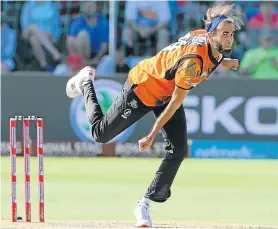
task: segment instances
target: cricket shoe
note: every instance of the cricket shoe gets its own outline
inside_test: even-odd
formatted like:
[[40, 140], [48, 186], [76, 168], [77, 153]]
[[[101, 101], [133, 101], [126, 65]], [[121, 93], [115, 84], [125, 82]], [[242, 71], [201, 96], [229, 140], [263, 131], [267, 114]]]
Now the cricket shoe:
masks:
[[135, 209], [134, 214], [136, 218], [136, 227], [143, 228], [148, 228], [152, 227], [152, 222], [150, 218], [150, 200], [148, 199], [142, 198], [142, 199], [138, 201]]
[[82, 95], [83, 83], [89, 81], [87, 80], [91, 80], [93, 81], [95, 77], [95, 69], [89, 66], [86, 66], [76, 75], [69, 79], [66, 86], [66, 93], [69, 98], [74, 98]]

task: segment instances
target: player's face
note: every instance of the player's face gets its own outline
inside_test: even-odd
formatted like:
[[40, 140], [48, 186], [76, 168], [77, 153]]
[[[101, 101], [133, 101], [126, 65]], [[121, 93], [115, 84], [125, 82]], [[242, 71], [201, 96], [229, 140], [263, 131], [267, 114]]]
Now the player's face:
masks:
[[216, 31], [215, 34], [215, 40], [214, 38], [215, 43], [215, 47], [218, 51], [224, 55], [228, 55], [230, 54], [232, 50], [232, 46], [234, 41], [234, 31], [235, 29], [233, 24], [231, 23], [225, 22], [221, 22], [218, 26]]

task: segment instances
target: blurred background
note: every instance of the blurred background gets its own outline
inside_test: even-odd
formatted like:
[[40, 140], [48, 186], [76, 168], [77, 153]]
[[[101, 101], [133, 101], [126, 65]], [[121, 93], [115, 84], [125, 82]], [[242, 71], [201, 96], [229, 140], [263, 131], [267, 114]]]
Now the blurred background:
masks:
[[[169, 221], [183, 224], [190, 222], [204, 225], [233, 224], [268, 226], [277, 226], [278, 204], [278, 169], [277, 162], [278, 152], [278, 1], [189, 1], [183, 0], [163, 1], [17, 1], [3, 0], [1, 4], [1, 156], [9, 156], [9, 118], [18, 115], [36, 115], [44, 119], [45, 184], [46, 220], [127, 220], [133, 222], [133, 208], [137, 199], [145, 192], [165, 154], [163, 138], [159, 134], [152, 148], [143, 153], [139, 153], [137, 141], [148, 132], [154, 121], [153, 115], [149, 114], [106, 144], [96, 144], [92, 138], [86, 117], [83, 97], [78, 97], [72, 100], [66, 96], [65, 87], [67, 80], [85, 65], [95, 66], [97, 70], [95, 86], [101, 109], [106, 112], [120, 91], [130, 69], [142, 60], [149, 57], [192, 30], [203, 28], [203, 15], [210, 6], [225, 3], [234, 3], [244, 22], [243, 30], [236, 32], [233, 51], [230, 57], [239, 59], [240, 65], [238, 71], [227, 71], [218, 67], [208, 80], [192, 90], [183, 102], [186, 115], [189, 150], [173, 186], [171, 199], [163, 205], [154, 205], [152, 212], [153, 220]], [[1, 157], [1, 201], [2, 219], [8, 220], [10, 216], [10, 168], [9, 157]], [[23, 217], [23, 157], [18, 158], [18, 214]], [[36, 136], [35, 123], [31, 123], [31, 155], [36, 156]], [[22, 124], [17, 124], [17, 154], [22, 156]], [[36, 157], [31, 160], [32, 186], [36, 186], [37, 174]], [[32, 202], [36, 206], [37, 190], [32, 188]], [[230, 159], [269, 159], [265, 160], [234, 160]], [[37, 220], [37, 210], [32, 217]], [[207, 157], [213, 160], [200, 160]]]
[[[100, 75], [126, 73], [141, 60], [155, 54], [164, 47], [175, 41], [189, 31], [203, 28], [203, 20], [204, 14], [208, 8], [218, 4], [222, 4], [226, 1], [187, 1], [183, 0], [169, 1], [53, 1], [5, 1], [1, 2], [1, 23], [2, 27], [1, 34], [1, 72], [12, 71], [33, 71], [48, 72], [55, 76], [67, 76], [78, 70], [87, 64], [95, 65]], [[235, 41], [231, 58], [238, 58], [241, 62], [239, 72], [226, 72], [221, 75], [222, 69], [217, 70], [215, 74], [220, 77], [233, 77], [237, 78], [248, 77], [254, 79], [277, 79], [277, 50], [277, 16], [277, 1], [228, 1], [234, 3], [245, 24], [242, 30], [236, 33]], [[255, 65], [255, 69], [249, 69]]]
[[[215, 5], [225, 3], [225, 1], [186, 1], [182, 0], [170, 1], [38, 1], [1, 1], [1, 54], [2, 102], [2, 148], [8, 154], [8, 118], [15, 115], [36, 115], [44, 117], [47, 124], [45, 136], [46, 149], [67, 152], [79, 153], [74, 143], [81, 142], [89, 155], [93, 153], [88, 144], [96, 146], [93, 142], [85, 115], [85, 106], [81, 97], [70, 101], [65, 95], [64, 86], [69, 77], [86, 65], [96, 66], [97, 72], [97, 92], [102, 109], [105, 113], [120, 90], [130, 69], [143, 59], [153, 56], [160, 50], [192, 30], [203, 28], [203, 17], [207, 9]], [[278, 80], [278, 1], [228, 1], [234, 3], [237, 11], [241, 13], [244, 25], [241, 31], [236, 32], [233, 51], [230, 57], [239, 59], [240, 65], [237, 71], [222, 70], [219, 66], [209, 80], [191, 91], [184, 103], [187, 120], [190, 149], [189, 155], [193, 157], [214, 157], [277, 158], [278, 152]], [[118, 147], [97, 150], [96, 154], [101, 153], [111, 155], [125, 153], [128, 148], [119, 146], [130, 142], [130, 154], [140, 155], [135, 142], [148, 131], [154, 120], [151, 114], [115, 138], [111, 143], [119, 143]], [[155, 151], [164, 156], [163, 146], [150, 150], [150, 156]], [[159, 135], [156, 144], [163, 141]], [[61, 141], [67, 142], [68, 146], [61, 145]]]

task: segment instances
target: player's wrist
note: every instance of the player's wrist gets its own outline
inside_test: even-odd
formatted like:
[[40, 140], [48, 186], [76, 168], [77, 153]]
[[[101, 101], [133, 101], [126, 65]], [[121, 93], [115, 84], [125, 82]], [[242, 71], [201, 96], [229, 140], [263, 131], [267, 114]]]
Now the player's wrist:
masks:
[[151, 131], [147, 136], [148, 138], [153, 140], [155, 137], [156, 136], [155, 132]]

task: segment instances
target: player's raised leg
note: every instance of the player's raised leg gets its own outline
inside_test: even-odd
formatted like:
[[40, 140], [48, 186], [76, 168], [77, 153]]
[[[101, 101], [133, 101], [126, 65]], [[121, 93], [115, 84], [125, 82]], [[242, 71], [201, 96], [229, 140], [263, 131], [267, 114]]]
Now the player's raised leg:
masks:
[[83, 95], [82, 90], [84, 82], [91, 81], [93, 81], [95, 77], [95, 69], [89, 66], [86, 66], [77, 74], [69, 79], [66, 86], [66, 93], [69, 98], [75, 98], [75, 97]]
[[131, 85], [127, 79], [119, 95], [110, 107], [106, 114], [104, 115], [98, 102], [94, 86], [93, 81], [95, 74], [94, 69], [90, 67], [84, 67], [77, 75], [70, 79], [67, 85], [67, 95], [71, 98], [79, 95], [83, 95], [85, 100], [86, 112], [87, 117], [92, 129], [92, 135], [94, 139], [98, 142], [105, 143], [109, 141], [134, 123], [146, 114], [152, 109], [144, 105], [139, 99], [133, 91], [136, 85]]

